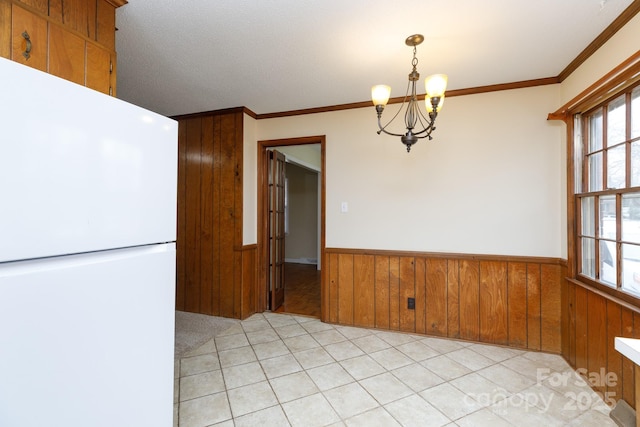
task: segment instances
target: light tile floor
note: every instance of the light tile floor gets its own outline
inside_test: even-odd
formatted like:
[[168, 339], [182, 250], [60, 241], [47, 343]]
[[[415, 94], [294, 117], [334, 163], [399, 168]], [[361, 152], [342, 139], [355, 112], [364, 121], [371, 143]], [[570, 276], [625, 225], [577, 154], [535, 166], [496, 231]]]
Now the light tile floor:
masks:
[[539, 426], [616, 426], [608, 415], [610, 410], [560, 356], [409, 334], [332, 325], [310, 318], [283, 314], [266, 313], [255, 315], [233, 327], [176, 362], [174, 410], [174, 425], [179, 427], [232, 426], [458, 426], [462, 427]]

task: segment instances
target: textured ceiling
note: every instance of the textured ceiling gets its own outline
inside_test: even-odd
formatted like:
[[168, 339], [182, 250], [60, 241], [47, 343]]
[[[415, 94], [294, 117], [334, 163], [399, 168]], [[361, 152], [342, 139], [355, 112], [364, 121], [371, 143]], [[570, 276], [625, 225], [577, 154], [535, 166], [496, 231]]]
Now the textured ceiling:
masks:
[[392, 86], [392, 98], [404, 95], [413, 51], [403, 43], [407, 36], [417, 33], [425, 35], [425, 42], [418, 47], [418, 70], [423, 77], [435, 73], [449, 74], [449, 89], [460, 89], [556, 76], [631, 4], [633, 0], [421, 0], [271, 0], [129, 0], [129, 4], [117, 9], [118, 97], [165, 115], [174, 115], [244, 106], [259, 114], [335, 105], [369, 100], [371, 85], [384, 83]]

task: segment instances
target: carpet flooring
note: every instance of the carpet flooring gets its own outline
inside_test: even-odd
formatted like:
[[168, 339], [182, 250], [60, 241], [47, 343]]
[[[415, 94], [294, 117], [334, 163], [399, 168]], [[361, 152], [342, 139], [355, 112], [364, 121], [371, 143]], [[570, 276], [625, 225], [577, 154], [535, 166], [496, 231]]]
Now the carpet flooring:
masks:
[[180, 358], [189, 351], [199, 347], [219, 334], [224, 332], [231, 327], [239, 323], [239, 320], [218, 317], [180, 311], [176, 311], [175, 324], [175, 357]]

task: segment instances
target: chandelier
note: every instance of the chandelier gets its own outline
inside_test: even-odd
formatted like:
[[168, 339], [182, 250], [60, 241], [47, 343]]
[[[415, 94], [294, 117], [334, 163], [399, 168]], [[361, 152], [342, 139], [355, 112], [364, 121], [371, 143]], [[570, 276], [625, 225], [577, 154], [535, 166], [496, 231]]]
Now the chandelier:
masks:
[[[425, 81], [426, 94], [425, 101], [427, 117], [420, 107], [416, 90], [416, 82], [421, 78], [416, 68], [418, 63], [416, 55], [418, 45], [424, 41], [424, 35], [416, 34], [407, 38], [405, 42], [407, 46], [413, 46], [412, 70], [409, 74], [406, 94], [398, 111], [384, 127], [381, 122], [382, 113], [389, 99], [391, 90], [390, 86], [384, 85], [377, 85], [372, 87], [372, 100], [377, 112], [379, 130], [377, 134], [383, 132], [389, 135], [401, 137], [402, 143], [406, 145], [408, 153], [417, 140], [425, 138], [432, 139], [431, 134], [435, 129], [435, 119], [443, 104], [447, 81], [447, 76], [443, 74], [430, 75]], [[397, 134], [386, 130], [387, 126], [396, 118], [405, 106], [407, 103], [404, 118], [406, 134]], [[416, 129], [418, 123], [420, 128]]]

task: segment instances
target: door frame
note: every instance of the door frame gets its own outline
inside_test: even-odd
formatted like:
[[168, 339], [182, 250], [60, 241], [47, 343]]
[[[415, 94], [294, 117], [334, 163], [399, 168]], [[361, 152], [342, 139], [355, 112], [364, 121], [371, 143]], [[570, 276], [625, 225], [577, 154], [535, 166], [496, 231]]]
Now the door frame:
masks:
[[262, 140], [257, 142], [257, 194], [258, 198], [257, 203], [258, 212], [257, 217], [257, 269], [258, 273], [257, 282], [257, 312], [265, 312], [268, 308], [268, 297], [269, 293], [268, 270], [269, 239], [267, 235], [268, 231], [268, 175], [268, 159], [267, 148], [282, 146], [320, 144], [321, 152], [321, 204], [320, 237], [321, 301], [321, 322], [327, 318], [325, 311], [326, 304], [325, 299], [325, 232], [326, 180], [325, 153], [326, 135], [268, 140]]

